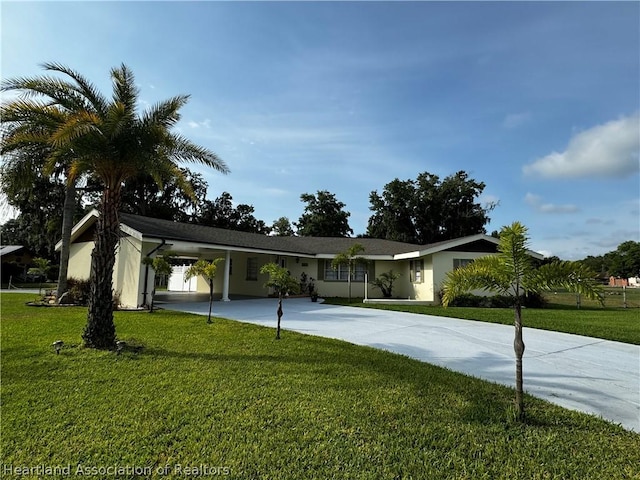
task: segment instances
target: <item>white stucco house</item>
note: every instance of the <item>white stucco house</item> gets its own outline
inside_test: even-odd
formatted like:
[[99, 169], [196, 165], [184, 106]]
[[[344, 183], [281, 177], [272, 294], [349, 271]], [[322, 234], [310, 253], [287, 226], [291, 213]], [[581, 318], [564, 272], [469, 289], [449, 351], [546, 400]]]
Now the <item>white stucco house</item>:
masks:
[[[364, 283], [367, 275], [370, 280], [389, 270], [402, 274], [394, 286], [393, 297], [437, 303], [437, 294], [447, 272], [476, 258], [496, 252], [498, 239], [482, 234], [426, 245], [419, 245], [372, 238], [296, 237], [279, 237], [169, 221], [122, 213], [120, 217], [122, 233], [113, 274], [114, 291], [119, 292], [121, 305], [128, 307], [136, 307], [150, 304], [155, 279], [153, 269], [142, 262], [144, 257], [153, 257], [169, 250], [175, 255], [176, 265], [169, 281], [169, 290], [208, 292], [208, 286], [201, 277], [185, 284], [183, 277], [184, 268], [198, 259], [224, 258], [214, 285], [214, 290], [226, 302], [234, 295], [249, 296], [266, 296], [271, 292], [263, 286], [268, 277], [259, 273], [261, 266], [270, 262], [276, 262], [285, 267], [298, 279], [304, 274], [314, 279], [317, 290], [321, 296], [347, 296], [347, 270], [333, 270], [331, 260], [357, 242], [365, 248], [361, 256], [369, 260], [368, 266], [359, 266], [352, 281], [352, 295], [371, 298], [382, 297], [381, 292]], [[89, 276], [95, 226], [98, 213], [94, 210], [88, 214], [72, 229], [69, 276], [85, 280]], [[543, 259], [541, 254], [530, 252], [536, 258]]]

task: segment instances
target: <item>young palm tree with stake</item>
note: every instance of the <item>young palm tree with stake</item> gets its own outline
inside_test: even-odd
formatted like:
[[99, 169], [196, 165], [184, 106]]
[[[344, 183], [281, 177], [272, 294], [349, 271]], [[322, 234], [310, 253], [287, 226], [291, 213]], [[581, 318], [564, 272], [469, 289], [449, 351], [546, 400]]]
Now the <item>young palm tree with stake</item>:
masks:
[[443, 306], [447, 306], [458, 296], [473, 290], [480, 289], [503, 295], [507, 295], [513, 298], [515, 335], [514, 348], [516, 359], [516, 418], [523, 421], [525, 413], [523, 394], [523, 374], [522, 363], [525, 346], [523, 339], [522, 304], [524, 296], [530, 293], [537, 293], [562, 288], [602, 302], [602, 287], [594, 282], [595, 274], [579, 263], [562, 261], [544, 265], [538, 269], [534, 267], [527, 248], [528, 240], [526, 227], [516, 221], [510, 226], [504, 227], [500, 233], [498, 254], [479, 258], [466, 266], [449, 272], [443, 286]]

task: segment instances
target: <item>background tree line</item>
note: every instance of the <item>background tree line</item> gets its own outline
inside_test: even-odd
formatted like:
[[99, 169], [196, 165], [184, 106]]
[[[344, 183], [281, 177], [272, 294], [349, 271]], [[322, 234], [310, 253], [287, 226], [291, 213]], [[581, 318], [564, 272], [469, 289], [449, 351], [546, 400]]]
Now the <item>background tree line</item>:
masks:
[[[269, 224], [256, 217], [253, 204], [234, 204], [232, 195], [224, 190], [215, 200], [207, 200], [209, 186], [201, 175], [182, 166], [180, 170], [191, 186], [193, 195], [184, 190], [180, 183], [169, 177], [165, 178], [161, 189], [151, 175], [141, 174], [125, 181], [122, 191], [122, 211], [138, 215], [268, 235], [285, 236], [349, 236], [354, 233], [348, 222], [350, 214], [332, 192], [324, 190], [299, 195], [304, 209], [298, 220], [293, 223], [288, 217], [280, 217]], [[428, 172], [420, 173], [416, 179], [400, 180], [396, 178], [384, 186], [381, 192], [373, 191], [369, 194], [371, 215], [365, 232], [358, 237], [380, 238], [418, 244], [426, 244], [479, 233], [486, 233], [485, 226], [490, 220], [489, 213], [496, 207], [495, 203], [481, 205], [478, 200], [485, 187], [484, 183], [473, 179], [463, 170], [442, 179]], [[25, 245], [34, 255], [56, 260], [55, 245], [59, 240], [62, 221], [62, 206], [65, 196], [65, 178], [61, 171], [46, 177], [40, 170], [30, 177], [16, 167], [24, 162], [6, 162], [3, 166], [0, 186], [9, 204], [20, 212], [17, 218], [8, 221], [0, 227], [1, 243]], [[604, 278], [611, 275], [625, 277], [640, 275], [640, 242], [625, 241], [615, 250], [600, 256], [588, 256], [581, 262]], [[88, 179], [76, 196], [74, 222], [99, 204], [100, 190]], [[33, 150], [32, 155], [44, 154]]]

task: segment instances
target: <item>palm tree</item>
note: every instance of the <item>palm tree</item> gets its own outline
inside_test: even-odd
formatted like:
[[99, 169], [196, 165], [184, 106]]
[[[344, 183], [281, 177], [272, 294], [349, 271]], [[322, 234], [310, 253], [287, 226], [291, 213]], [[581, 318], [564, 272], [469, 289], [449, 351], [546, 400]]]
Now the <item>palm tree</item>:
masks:
[[201, 276], [207, 281], [209, 288], [209, 309], [207, 321], [208, 324], [212, 323], [211, 318], [213, 299], [214, 287], [213, 283], [217, 273], [217, 264], [224, 260], [221, 256], [210, 261], [201, 259], [189, 267], [185, 273], [185, 282], [191, 278], [197, 276]]
[[149, 173], [160, 185], [163, 178], [174, 178], [184, 191], [193, 193], [178, 165], [183, 161], [199, 163], [224, 173], [229, 172], [225, 163], [212, 152], [189, 141], [170, 130], [180, 119], [179, 111], [188, 101], [189, 96], [179, 95], [157, 104], [140, 115], [137, 113], [138, 91], [132, 71], [124, 64], [111, 70], [112, 96], [107, 98], [79, 73], [57, 63], [46, 63], [44, 69], [64, 75], [63, 79], [50, 76], [20, 78], [2, 83], [5, 90], [22, 90], [29, 96], [39, 96], [44, 98], [38, 101], [25, 99], [25, 103], [32, 103], [48, 113], [50, 109], [64, 112], [64, 118], [57, 124], [42, 133], [51, 149], [45, 168], [52, 169], [57, 164], [68, 162], [68, 182], [72, 183], [82, 175], [88, 175], [102, 183], [102, 194], [98, 206], [99, 216], [96, 223], [95, 246], [91, 256], [90, 289], [87, 323], [83, 335], [85, 345], [95, 348], [113, 348], [115, 344], [115, 327], [113, 321], [112, 275], [120, 232], [119, 215], [122, 185], [126, 180], [144, 172]]
[[299, 282], [293, 277], [287, 269], [273, 262], [262, 265], [260, 273], [269, 275], [268, 281], [265, 283], [265, 287], [275, 288], [274, 289], [278, 295], [277, 322], [276, 336], [275, 339], [280, 341], [281, 323], [281, 319], [283, 315], [282, 303], [284, 296], [290, 293], [298, 293], [300, 288]]
[[357, 265], [364, 265], [368, 262], [364, 257], [358, 256], [366, 250], [360, 243], [355, 243], [345, 251], [338, 254], [332, 261], [332, 267], [335, 271], [340, 266], [344, 266], [348, 268], [348, 302], [351, 303], [351, 288], [352, 278], [355, 273]]
[[[27, 79], [17, 79], [3, 82], [1, 90], [18, 90], [23, 92], [23, 97], [2, 105], [0, 113], [3, 134], [0, 151], [6, 160], [3, 166], [3, 191], [9, 192], [13, 189], [29, 189], [34, 182], [33, 180], [39, 171], [48, 176], [62, 176], [66, 178], [65, 196], [62, 214], [62, 241], [56, 298], [61, 299], [67, 288], [67, 276], [70, 251], [70, 242], [76, 198], [76, 183], [69, 180], [70, 155], [61, 155], [57, 164], [49, 164], [45, 169], [45, 160], [51, 156], [52, 148], [50, 141], [51, 135], [67, 121], [73, 105], [57, 92], [54, 85], [45, 90], [45, 85], [38, 86], [37, 82]], [[59, 105], [53, 105], [49, 102], [31, 99], [30, 96], [45, 93]], [[75, 105], [76, 110], [82, 106]]]
[[503, 227], [500, 233], [497, 254], [479, 258], [464, 267], [449, 272], [443, 286], [442, 304], [446, 307], [458, 296], [473, 290], [483, 290], [509, 296], [513, 299], [515, 332], [514, 347], [516, 359], [516, 418], [523, 421], [525, 412], [524, 408], [522, 362], [525, 346], [523, 339], [522, 306], [524, 297], [528, 294], [563, 288], [602, 302], [602, 287], [594, 282], [595, 274], [577, 262], [560, 261], [544, 265], [539, 268], [535, 268], [527, 249], [528, 239], [526, 227], [515, 221], [511, 226]]

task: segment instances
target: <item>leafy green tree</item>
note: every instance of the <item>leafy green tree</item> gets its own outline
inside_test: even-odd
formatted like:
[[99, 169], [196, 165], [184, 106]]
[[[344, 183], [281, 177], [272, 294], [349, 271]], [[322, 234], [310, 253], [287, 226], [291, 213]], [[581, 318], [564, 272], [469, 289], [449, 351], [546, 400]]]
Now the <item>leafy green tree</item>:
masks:
[[190, 266], [185, 273], [185, 281], [187, 281], [193, 277], [200, 276], [206, 280], [209, 286], [209, 309], [207, 321], [208, 324], [212, 323], [211, 316], [213, 302], [214, 282], [217, 272], [217, 264], [224, 260], [224, 258], [219, 257], [209, 261], [202, 259]]
[[122, 211], [126, 213], [187, 223], [197, 216], [200, 208], [205, 201], [207, 190], [207, 184], [202, 175], [185, 168], [179, 168], [192, 192], [183, 190], [175, 178], [168, 176], [162, 179], [162, 189], [150, 174], [142, 173], [130, 179], [124, 183], [122, 191]]
[[276, 236], [294, 236], [295, 234], [294, 230], [290, 221], [288, 218], [283, 216], [273, 222], [271, 229], [272, 234]]
[[373, 213], [368, 222], [367, 235], [374, 238], [380, 238], [411, 243], [426, 244], [485, 232], [484, 226], [489, 222], [488, 214], [496, 204], [480, 205], [476, 200], [485, 189], [485, 184], [469, 178], [466, 172], [460, 171], [441, 180], [438, 176], [426, 172], [419, 174], [416, 180], [401, 181], [396, 179], [386, 185], [381, 196], [374, 190], [370, 195], [370, 209]]
[[263, 220], [259, 220], [253, 215], [255, 207], [245, 204], [240, 204], [234, 208], [232, 196], [227, 192], [223, 192], [221, 196], [217, 197], [214, 201], [207, 201], [203, 202], [199, 215], [194, 219], [196, 223], [203, 225], [240, 231], [263, 234], [268, 234], [270, 229]]
[[579, 262], [598, 273], [600, 277], [604, 279], [613, 276], [625, 278], [640, 276], [640, 242], [632, 241], [625, 241], [618, 245], [616, 250], [608, 252], [603, 255], [595, 256], [588, 256]]
[[349, 212], [343, 210], [346, 205], [336, 199], [335, 195], [327, 191], [318, 191], [317, 195], [305, 193], [300, 196], [302, 202], [307, 202], [304, 212], [295, 225], [297, 229], [297, 234], [301, 236], [330, 237], [348, 237], [353, 231], [349, 226], [348, 222]]
[[598, 274], [601, 279], [608, 278], [609, 274], [609, 267], [608, 263], [603, 255], [598, 256], [588, 256], [580, 261], [584, 266], [592, 270]]
[[370, 209], [374, 212], [368, 222], [367, 235], [373, 238], [380, 238], [409, 243], [417, 243], [417, 233], [414, 221], [414, 209], [412, 200], [415, 195], [415, 187], [411, 181], [402, 181], [396, 179], [386, 185], [381, 197], [376, 191], [371, 192], [369, 197]]
[[4, 244], [23, 245], [35, 255], [57, 261], [55, 246], [60, 238], [60, 231], [62, 220], [62, 213], [61, 209], [65, 196], [65, 186], [63, 181], [42, 174], [40, 170], [24, 172], [21, 168], [14, 167], [25, 165], [9, 161], [2, 166], [0, 181], [0, 186], [7, 199], [7, 203], [20, 212], [15, 219], [7, 221], [2, 227], [2, 240]]
[[615, 276], [625, 278], [640, 276], [640, 242], [631, 241], [627, 241], [620, 244], [614, 252], [611, 252], [610, 259], [610, 273]]
[[523, 385], [522, 360], [525, 349], [523, 338], [522, 305], [524, 297], [530, 293], [539, 293], [561, 288], [599, 300], [602, 304], [602, 287], [594, 281], [595, 274], [577, 262], [558, 262], [546, 264], [536, 269], [528, 252], [528, 239], [526, 227], [515, 221], [511, 226], [503, 227], [500, 234], [497, 254], [479, 258], [464, 267], [449, 272], [443, 286], [442, 304], [446, 307], [458, 296], [471, 291], [480, 289], [498, 294], [512, 297], [514, 305], [514, 321], [515, 331], [514, 348], [516, 359], [516, 415], [518, 420], [523, 420], [525, 416]]
[[389, 270], [391, 271], [381, 273], [378, 277], [371, 281], [370, 282], [373, 286], [381, 290], [383, 297], [387, 298], [391, 298], [394, 284], [396, 280], [397, 280], [401, 277], [400, 273], [393, 272], [393, 270]]
[[363, 246], [359, 243], [355, 243], [345, 251], [336, 255], [332, 261], [332, 268], [336, 269], [340, 266], [344, 266], [348, 268], [348, 301], [351, 302], [351, 287], [352, 279], [355, 273], [357, 265], [364, 265], [368, 263], [367, 259], [359, 255], [365, 251]]
[[298, 280], [292, 276], [287, 269], [273, 262], [262, 265], [260, 272], [269, 276], [268, 280], [265, 284], [265, 287], [274, 288], [274, 289], [278, 296], [277, 320], [276, 339], [280, 340], [281, 323], [281, 319], [283, 315], [282, 302], [285, 295], [292, 293], [298, 293], [300, 288]]
[[113, 291], [112, 276], [120, 233], [119, 211], [122, 205], [122, 184], [143, 172], [149, 173], [159, 185], [167, 178], [173, 178], [183, 190], [192, 194], [192, 190], [179, 167], [179, 162], [196, 162], [226, 173], [228, 168], [214, 153], [189, 141], [171, 130], [180, 119], [180, 110], [188, 100], [188, 96], [180, 95], [159, 103], [147, 110], [142, 115], [138, 114], [138, 89], [132, 72], [125, 64], [111, 70], [112, 94], [110, 98], [103, 96], [94, 85], [77, 72], [59, 64], [49, 63], [44, 65], [46, 70], [60, 74], [62, 78], [50, 76], [14, 79], [3, 83], [4, 90], [21, 90], [40, 98], [32, 101], [44, 114], [59, 115], [52, 124], [41, 130], [50, 151], [45, 167], [50, 170], [62, 163], [67, 164], [67, 183], [73, 183], [84, 174], [100, 182], [102, 190], [98, 207], [99, 217], [96, 223], [95, 245], [91, 257], [90, 280], [91, 285], [86, 326], [83, 335], [85, 345], [94, 348], [114, 348], [116, 335], [113, 319]]

